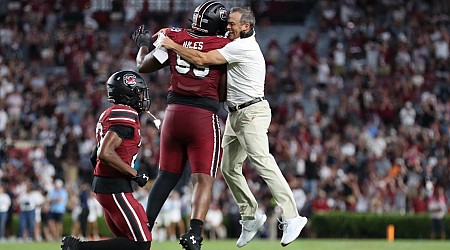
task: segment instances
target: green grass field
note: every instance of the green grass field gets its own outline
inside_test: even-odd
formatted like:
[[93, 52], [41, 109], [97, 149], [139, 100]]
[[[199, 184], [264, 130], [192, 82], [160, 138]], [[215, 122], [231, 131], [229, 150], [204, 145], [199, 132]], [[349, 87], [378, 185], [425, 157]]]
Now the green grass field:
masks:
[[[285, 247], [281, 247], [279, 241], [255, 240], [242, 248], [235, 247], [235, 240], [221, 240], [219, 241], [205, 240], [202, 249], [205, 250], [270, 250], [280, 249], [287, 250], [450, 250], [450, 241], [428, 240], [396, 240], [393, 242], [388, 242], [385, 240], [373, 240], [323, 239], [299, 239]], [[56, 250], [60, 249], [60, 244], [57, 242], [53, 243], [0, 243], [0, 250]], [[181, 246], [174, 242], [153, 242], [150, 250], [181, 250]]]

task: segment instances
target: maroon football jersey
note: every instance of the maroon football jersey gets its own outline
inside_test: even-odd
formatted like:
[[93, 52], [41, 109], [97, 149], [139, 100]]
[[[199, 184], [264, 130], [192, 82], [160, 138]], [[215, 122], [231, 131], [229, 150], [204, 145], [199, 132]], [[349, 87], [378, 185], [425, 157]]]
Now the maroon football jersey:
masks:
[[[128, 126], [134, 128], [134, 134], [132, 138], [128, 138], [122, 141], [122, 143], [116, 150], [117, 153], [121, 158], [125, 162], [133, 169], [141, 143], [140, 130], [140, 123], [138, 114], [136, 110], [126, 105], [117, 104], [110, 107], [103, 112], [100, 117], [96, 127], [96, 135], [97, 143], [101, 142], [101, 141], [109, 130], [112, 125], [119, 125]], [[94, 175], [108, 177], [122, 178], [125, 176], [115, 169], [106, 165], [98, 159], [97, 161], [97, 165], [94, 170]]]
[[[202, 67], [194, 65], [190, 63], [171, 50], [169, 50], [169, 60], [171, 72], [171, 87], [168, 89], [182, 95], [209, 97], [218, 100], [218, 85], [221, 74], [226, 71], [226, 65], [214, 65]], [[224, 47], [230, 40], [222, 36], [198, 36], [189, 32], [185, 29], [177, 28], [172, 28], [166, 32], [166, 35], [172, 39], [173, 41], [186, 47], [206, 52]]]

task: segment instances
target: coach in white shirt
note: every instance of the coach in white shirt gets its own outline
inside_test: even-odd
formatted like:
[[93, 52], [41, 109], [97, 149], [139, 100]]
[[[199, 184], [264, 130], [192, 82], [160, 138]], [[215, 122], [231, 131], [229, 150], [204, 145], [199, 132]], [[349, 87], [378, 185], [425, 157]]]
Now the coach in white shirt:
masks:
[[170, 38], [166, 38], [162, 41], [161, 45], [174, 51], [186, 60], [199, 66], [227, 64], [227, 102], [229, 112], [226, 124], [222, 146], [224, 150], [221, 168], [224, 177], [240, 210], [242, 229], [241, 235], [236, 244], [241, 247], [247, 244], [256, 234], [266, 220], [266, 214], [257, 214], [258, 204], [247, 183], [242, 171], [242, 165], [244, 161], [248, 157], [262, 178], [267, 184], [277, 204], [283, 209], [283, 235], [281, 241], [281, 246], [286, 246], [298, 237], [302, 229], [307, 224], [307, 218], [299, 216], [293, 194], [287, 182], [281, 172], [274, 158], [269, 151], [269, 146], [267, 134], [271, 119], [271, 110], [269, 104], [264, 97], [264, 89], [266, 69], [265, 61], [259, 45], [256, 41], [254, 28], [255, 24], [255, 18], [253, 12], [248, 8], [235, 7], [230, 10], [227, 28], [231, 42], [222, 48], [205, 53], [176, 44]]

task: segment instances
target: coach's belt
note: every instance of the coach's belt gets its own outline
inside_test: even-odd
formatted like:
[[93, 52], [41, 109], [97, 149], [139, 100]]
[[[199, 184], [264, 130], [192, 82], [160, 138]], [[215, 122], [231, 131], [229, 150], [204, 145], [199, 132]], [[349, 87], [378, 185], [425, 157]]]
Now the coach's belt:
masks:
[[233, 107], [229, 107], [229, 111], [232, 112], [236, 112], [236, 111], [247, 107], [251, 105], [262, 101], [265, 100], [265, 97], [257, 97], [259, 98], [252, 99], [252, 100], [247, 102]]

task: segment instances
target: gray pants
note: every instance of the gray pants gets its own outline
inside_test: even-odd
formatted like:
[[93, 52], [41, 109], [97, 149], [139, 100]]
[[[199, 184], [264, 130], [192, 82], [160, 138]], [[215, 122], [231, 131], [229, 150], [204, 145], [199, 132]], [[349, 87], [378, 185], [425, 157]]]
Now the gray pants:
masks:
[[274, 158], [269, 151], [269, 145], [267, 133], [271, 120], [271, 110], [268, 102], [265, 100], [248, 107], [228, 114], [222, 143], [223, 151], [221, 170], [225, 180], [240, 210], [241, 217], [245, 220], [254, 219], [258, 204], [248, 185], [246, 180], [242, 172], [242, 166], [247, 157], [252, 163], [258, 173], [268, 186], [277, 204], [282, 210], [284, 220], [296, 217], [298, 213], [292, 191], [280, 170]]

